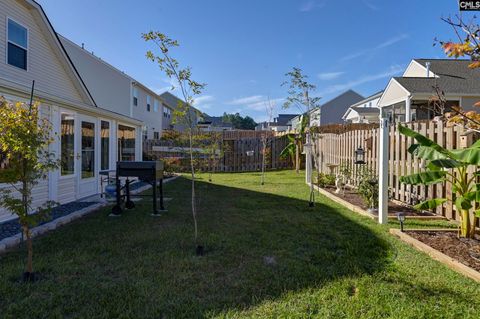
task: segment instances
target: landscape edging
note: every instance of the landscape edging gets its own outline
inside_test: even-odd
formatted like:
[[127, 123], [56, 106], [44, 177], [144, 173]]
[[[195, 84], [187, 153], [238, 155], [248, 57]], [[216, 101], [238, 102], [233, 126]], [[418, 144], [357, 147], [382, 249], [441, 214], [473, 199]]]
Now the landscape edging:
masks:
[[[433, 248], [418, 240], [404, 232], [398, 229], [390, 229], [390, 233], [396, 236], [401, 240], [419, 251], [423, 252], [430, 256], [433, 259], [445, 265], [451, 269], [463, 275], [476, 281], [476, 282], [480, 282], [480, 272], [472, 268], [467, 266], [453, 258]], [[426, 231], [459, 231], [455, 229], [422, 229], [410, 230], [407, 231]]]

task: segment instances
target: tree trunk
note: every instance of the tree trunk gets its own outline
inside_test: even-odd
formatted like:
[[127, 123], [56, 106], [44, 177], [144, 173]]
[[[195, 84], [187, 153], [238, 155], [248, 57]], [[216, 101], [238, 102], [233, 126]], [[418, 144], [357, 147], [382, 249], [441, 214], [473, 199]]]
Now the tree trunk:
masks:
[[460, 236], [466, 238], [471, 238], [472, 236], [470, 220], [470, 214], [469, 210], [461, 210], [461, 221]]
[[26, 239], [27, 251], [27, 259], [26, 272], [31, 274], [32, 272], [33, 274], [33, 247], [31, 235], [28, 225], [23, 225], [23, 232]]
[[198, 230], [196, 214], [196, 204], [195, 206], [196, 201], [195, 188], [195, 172], [194, 168], [193, 149], [193, 134], [190, 129], [189, 136], [189, 142], [190, 156], [191, 176], [192, 180], [191, 189], [191, 204], [192, 212], [194, 223], [194, 233], [195, 243], [197, 246], [198, 242]]
[[297, 174], [299, 174], [300, 168], [300, 161], [299, 146], [298, 141], [295, 146], [295, 169]]
[[470, 234], [470, 238], [474, 238], [475, 237], [476, 227], [478, 219], [476, 216], [473, 216], [473, 219], [471, 225]]

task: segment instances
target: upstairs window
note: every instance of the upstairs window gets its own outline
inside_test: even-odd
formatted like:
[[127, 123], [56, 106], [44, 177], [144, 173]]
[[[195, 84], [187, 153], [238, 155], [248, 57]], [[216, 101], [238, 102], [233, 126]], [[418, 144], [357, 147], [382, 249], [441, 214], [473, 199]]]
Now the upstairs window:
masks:
[[147, 96], [147, 111], [150, 112], [151, 110], [151, 98], [148, 94]]
[[158, 100], [155, 99], [154, 102], [154, 112], [158, 112], [159, 107], [159, 103]]
[[137, 88], [133, 88], [133, 104], [134, 106], [138, 106], [138, 90]]
[[10, 19], [8, 19], [8, 24], [7, 28], [8, 32], [7, 55], [7, 62], [8, 64], [19, 68], [27, 71], [28, 34], [28, 30], [21, 25]]

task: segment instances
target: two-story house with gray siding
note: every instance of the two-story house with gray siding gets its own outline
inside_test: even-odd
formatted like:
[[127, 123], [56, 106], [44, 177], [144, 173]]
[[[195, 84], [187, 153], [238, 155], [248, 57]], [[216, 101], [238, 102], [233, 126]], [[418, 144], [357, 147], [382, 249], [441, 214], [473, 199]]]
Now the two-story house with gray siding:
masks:
[[64, 46], [85, 82], [95, 100], [100, 104], [105, 106], [108, 110], [132, 117], [143, 122], [142, 135], [144, 139], [156, 139], [160, 138], [166, 119], [163, 113], [171, 113], [171, 110], [163, 110], [165, 104], [159, 96], [145, 85], [85, 49], [84, 45], [79, 46], [63, 36], [59, 36]]
[[[127, 115], [111, 111], [95, 100], [64, 48], [41, 6], [33, 0], [0, 0], [0, 95], [5, 97], [10, 102], [28, 102], [33, 81], [35, 81], [34, 99], [40, 103], [40, 113], [51, 121], [54, 131], [59, 137], [51, 146], [51, 151], [56, 154], [61, 163], [59, 170], [50, 173], [47, 179], [40, 182], [33, 190], [33, 208], [49, 200], [66, 203], [96, 194], [100, 192], [99, 170], [114, 169], [118, 159], [125, 160], [140, 160], [142, 155], [141, 132], [142, 122]], [[14, 217], [8, 211], [0, 210], [0, 221]], [[7, 184], [0, 184], [0, 187], [9, 188]]]

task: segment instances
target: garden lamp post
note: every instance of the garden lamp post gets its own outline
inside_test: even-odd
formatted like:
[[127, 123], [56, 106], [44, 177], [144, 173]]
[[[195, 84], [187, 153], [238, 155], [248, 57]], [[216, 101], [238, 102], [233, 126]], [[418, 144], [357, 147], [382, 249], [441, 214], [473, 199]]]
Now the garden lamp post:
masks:
[[404, 226], [405, 216], [402, 212], [398, 212], [400, 213], [397, 213], [397, 218], [400, 223], [400, 228], [401, 232], [404, 232]]
[[314, 207], [315, 198], [314, 195], [314, 187], [313, 183], [312, 174], [313, 168], [311, 164], [311, 159], [313, 147], [312, 143], [310, 141], [309, 135], [307, 135], [307, 143], [302, 147], [304, 147], [304, 151], [306, 155], [307, 159], [307, 164], [309, 164], [307, 168], [307, 172], [309, 175], [310, 186], [310, 190], [309, 207]]

